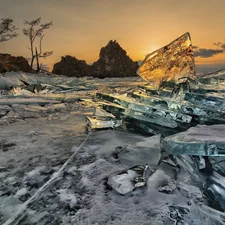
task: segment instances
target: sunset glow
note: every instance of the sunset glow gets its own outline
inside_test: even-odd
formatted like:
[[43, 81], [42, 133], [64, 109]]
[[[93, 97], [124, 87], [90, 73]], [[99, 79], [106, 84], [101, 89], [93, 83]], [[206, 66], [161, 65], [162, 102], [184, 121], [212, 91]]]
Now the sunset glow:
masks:
[[[208, 1], [200, 0], [190, 0], [185, 2], [177, 0], [162, 0], [156, 1], [142, 0], [138, 1], [132, 0], [116, 0], [112, 1], [98, 0], [88, 0], [80, 1], [66, 0], [62, 1], [58, 0], [43, 0], [33, 1], [22, 0], [18, 1], [10, 0], [0, 0], [1, 3], [0, 14], [2, 18], [9, 17], [14, 19], [16, 25], [20, 28], [18, 37], [8, 42], [0, 44], [0, 52], [5, 52], [15, 55], [22, 55], [29, 58], [29, 52], [26, 46], [28, 46], [28, 41], [22, 33], [24, 27], [23, 20], [30, 20], [42, 17], [43, 23], [53, 21], [53, 27], [48, 30], [43, 45], [46, 50], [53, 50], [55, 54], [42, 62], [48, 65], [51, 69], [54, 63], [58, 62], [62, 56], [67, 55], [75, 56], [79, 59], [84, 59], [88, 64], [92, 63], [98, 59], [100, 49], [107, 44], [110, 39], [117, 40], [121, 46], [126, 50], [128, 55], [134, 60], [143, 60], [146, 55], [155, 50], [166, 45], [181, 35], [186, 32], [190, 32], [193, 45], [203, 50], [200, 51], [201, 56], [196, 57], [196, 64], [203, 65], [207, 64], [216, 65], [225, 65], [225, 53], [215, 53], [211, 50], [222, 49], [212, 43], [219, 42], [223, 42], [225, 37], [225, 17], [224, 12], [225, 0]], [[204, 56], [205, 51], [208, 55]]]

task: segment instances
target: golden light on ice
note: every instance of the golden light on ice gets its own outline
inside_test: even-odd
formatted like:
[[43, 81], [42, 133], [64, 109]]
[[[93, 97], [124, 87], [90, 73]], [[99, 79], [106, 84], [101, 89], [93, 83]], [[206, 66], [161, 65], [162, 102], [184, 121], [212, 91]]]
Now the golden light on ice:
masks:
[[139, 68], [138, 73], [144, 80], [151, 82], [154, 87], [158, 88], [162, 81], [166, 81], [173, 80], [179, 83], [179, 79], [183, 77], [189, 77], [194, 78], [195, 74], [195, 65], [194, 61], [193, 50], [189, 33], [185, 33], [185, 34], [175, 40], [169, 44], [147, 55], [143, 62]]

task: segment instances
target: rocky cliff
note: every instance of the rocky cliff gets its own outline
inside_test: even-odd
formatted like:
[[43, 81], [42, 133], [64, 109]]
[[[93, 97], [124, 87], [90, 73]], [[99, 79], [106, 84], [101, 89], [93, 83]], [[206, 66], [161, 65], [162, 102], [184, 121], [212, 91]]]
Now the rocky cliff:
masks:
[[24, 57], [20, 56], [18, 57], [12, 56], [9, 54], [4, 54], [0, 53], [0, 73], [2, 73], [12, 71], [19, 71], [28, 72], [32, 72], [32, 68], [30, 66], [28, 62]]
[[89, 76], [90, 74], [91, 67], [83, 60], [78, 60], [77, 58], [67, 55], [65, 57], [61, 57], [61, 61], [55, 64], [54, 64], [52, 73], [60, 75], [72, 76], [77, 77]]
[[137, 76], [136, 72], [138, 68], [139, 67], [137, 62], [132, 61], [124, 49], [120, 46], [118, 42], [114, 41], [111, 40], [105, 47], [101, 48], [98, 61], [92, 64], [92, 74], [93, 76], [102, 77], [118, 77]]
[[84, 60], [79, 60], [74, 57], [68, 56], [62, 57], [61, 61], [55, 64], [52, 72], [55, 74], [59, 74], [69, 76], [81, 77], [84, 76], [90, 76], [102, 78], [107, 77], [122, 77], [137, 76], [136, 72], [139, 66], [137, 62], [132, 61], [123, 48], [115, 41], [111, 40], [105, 47], [101, 48], [98, 61], [94, 62], [92, 66], [87, 65]]

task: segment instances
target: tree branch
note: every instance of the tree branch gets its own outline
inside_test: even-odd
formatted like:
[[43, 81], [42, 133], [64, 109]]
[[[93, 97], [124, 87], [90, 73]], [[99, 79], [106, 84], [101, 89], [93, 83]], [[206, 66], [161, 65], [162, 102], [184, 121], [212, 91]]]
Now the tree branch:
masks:
[[17, 36], [19, 35], [15, 31], [19, 29], [17, 27], [13, 25], [13, 20], [9, 18], [4, 18], [6, 19], [1, 19], [0, 28], [0, 42], [8, 41], [9, 40]]

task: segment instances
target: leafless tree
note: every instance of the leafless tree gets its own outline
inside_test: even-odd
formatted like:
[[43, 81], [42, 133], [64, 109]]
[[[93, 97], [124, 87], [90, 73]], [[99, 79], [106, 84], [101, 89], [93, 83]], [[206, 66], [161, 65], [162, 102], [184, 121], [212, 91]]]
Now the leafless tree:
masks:
[[[28, 48], [31, 52], [31, 62], [30, 64], [33, 69], [33, 64], [36, 57], [37, 65], [37, 73], [40, 71], [39, 58], [45, 58], [51, 56], [53, 53], [53, 51], [43, 51], [42, 48], [42, 42], [45, 35], [46, 34], [43, 34], [45, 30], [49, 29], [53, 24], [52, 22], [43, 24], [41, 24], [41, 17], [34, 20], [30, 21], [25, 21], [25, 23], [24, 24], [30, 26], [26, 29], [23, 29], [23, 34], [29, 38], [30, 44], [30, 48]], [[36, 42], [34, 41], [38, 38], [39, 40], [39, 42], [36, 46], [35, 44]]]
[[7, 18], [3, 18], [2, 20], [1, 18], [0, 27], [0, 42], [4, 42], [9, 40], [17, 36], [16, 30], [18, 30], [18, 28], [17, 27], [13, 25], [13, 19]]

